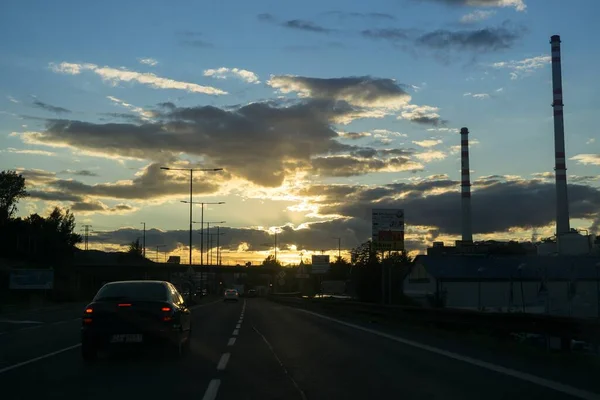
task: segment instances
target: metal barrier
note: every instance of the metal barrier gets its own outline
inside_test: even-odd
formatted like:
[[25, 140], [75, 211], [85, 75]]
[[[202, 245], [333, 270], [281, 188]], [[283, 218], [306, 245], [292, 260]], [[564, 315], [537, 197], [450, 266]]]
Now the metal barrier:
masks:
[[477, 331], [481, 331], [500, 336], [515, 333], [529, 333], [540, 334], [561, 339], [561, 349], [570, 350], [572, 340], [581, 340], [597, 345], [600, 341], [600, 323], [596, 320], [580, 319], [539, 314], [515, 313], [489, 313], [467, 310], [444, 308], [432, 308], [409, 306], [382, 305], [371, 303], [332, 299], [316, 299], [274, 295], [270, 295], [269, 299], [276, 302], [309, 309], [336, 312], [343, 312], [355, 315], [362, 315], [375, 316], [392, 320], [418, 323], [432, 325], [443, 328], [458, 329], [467, 329]]

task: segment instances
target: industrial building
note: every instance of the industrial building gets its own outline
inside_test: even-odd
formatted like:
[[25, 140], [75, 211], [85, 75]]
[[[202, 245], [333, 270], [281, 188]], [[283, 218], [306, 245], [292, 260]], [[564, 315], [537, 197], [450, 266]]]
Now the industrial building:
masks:
[[424, 305], [472, 309], [495, 312], [520, 312], [539, 313], [586, 318], [600, 318], [600, 239], [589, 234], [583, 235], [570, 227], [568, 202], [561, 71], [560, 36], [554, 35], [551, 39], [554, 130], [556, 203], [556, 233], [554, 239], [538, 243], [526, 243], [489, 241], [481, 242], [473, 241], [472, 228], [468, 128], [461, 128], [461, 178], [462, 240], [456, 241], [455, 246], [447, 246], [442, 242], [434, 242], [425, 255], [417, 257], [411, 270], [403, 281], [403, 293]]

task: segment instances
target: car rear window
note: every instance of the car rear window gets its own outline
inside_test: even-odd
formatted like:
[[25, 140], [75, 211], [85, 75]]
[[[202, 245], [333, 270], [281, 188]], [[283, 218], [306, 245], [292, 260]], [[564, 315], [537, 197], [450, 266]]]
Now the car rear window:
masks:
[[137, 283], [120, 283], [108, 284], [103, 287], [94, 298], [94, 301], [105, 300], [136, 300], [159, 301], [163, 301], [167, 300], [167, 289], [163, 284], [157, 283], [135, 282]]

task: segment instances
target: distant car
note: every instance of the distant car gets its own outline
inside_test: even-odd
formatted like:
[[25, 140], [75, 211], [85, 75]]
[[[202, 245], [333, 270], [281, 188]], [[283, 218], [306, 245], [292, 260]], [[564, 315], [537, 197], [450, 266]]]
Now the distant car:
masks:
[[82, 319], [81, 338], [81, 354], [84, 360], [91, 361], [96, 360], [99, 350], [110, 350], [126, 348], [143, 348], [147, 350], [168, 349], [173, 355], [180, 356], [189, 348], [192, 333], [191, 314], [182, 296], [172, 283], [162, 281], [120, 281], [106, 284], [98, 292], [91, 302], [85, 307]]
[[224, 293], [224, 297], [223, 300], [224, 302], [229, 301], [239, 301], [239, 294], [237, 290], [235, 289], [226, 289]]
[[256, 297], [257, 295], [257, 291], [255, 289], [251, 289], [247, 291], [247, 297]]

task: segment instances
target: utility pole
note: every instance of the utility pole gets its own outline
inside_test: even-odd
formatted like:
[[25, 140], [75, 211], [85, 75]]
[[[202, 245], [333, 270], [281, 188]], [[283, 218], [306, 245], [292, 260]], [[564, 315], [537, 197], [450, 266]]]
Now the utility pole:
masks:
[[338, 260], [341, 260], [341, 237], [334, 237], [338, 242]]
[[159, 260], [159, 248], [164, 247], [166, 247], [166, 245], [156, 245], [156, 261], [158, 264]]
[[88, 246], [89, 230], [92, 226], [93, 225], [83, 225], [84, 231], [84, 250], [88, 250]]

